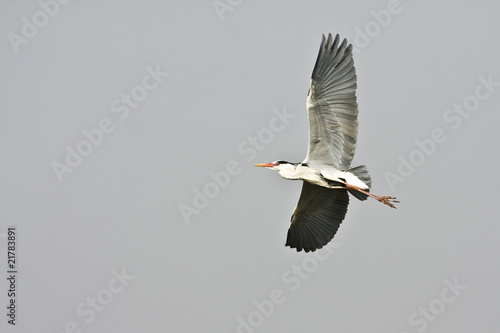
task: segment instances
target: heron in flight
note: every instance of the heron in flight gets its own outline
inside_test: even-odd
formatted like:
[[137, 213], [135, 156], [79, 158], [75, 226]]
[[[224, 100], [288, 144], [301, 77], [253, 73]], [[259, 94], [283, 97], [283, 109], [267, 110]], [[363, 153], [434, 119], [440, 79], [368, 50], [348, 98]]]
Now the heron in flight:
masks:
[[291, 218], [291, 224], [287, 235], [286, 246], [307, 252], [322, 248], [333, 238], [346, 214], [349, 201], [348, 192], [361, 201], [371, 197], [395, 209], [396, 198], [388, 196], [377, 196], [370, 193], [371, 181], [367, 168], [363, 165], [351, 168], [351, 164], [356, 146], [358, 130], [358, 106], [356, 100], [356, 76], [352, 54], [352, 47], [345, 39], [339, 44], [339, 34], [333, 39], [330, 33], [327, 38], [323, 37], [318, 56], [313, 71], [307, 101], [307, 108], [309, 123], [309, 139], [307, 156], [300, 164], [280, 160], [255, 166], [276, 170], [282, 178], [303, 181], [302, 192]]

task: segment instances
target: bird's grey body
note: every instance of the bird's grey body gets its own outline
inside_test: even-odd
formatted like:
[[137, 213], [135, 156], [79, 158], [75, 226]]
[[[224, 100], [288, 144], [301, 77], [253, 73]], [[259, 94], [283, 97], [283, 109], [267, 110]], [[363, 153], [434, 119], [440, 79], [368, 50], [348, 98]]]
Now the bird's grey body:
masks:
[[327, 38], [323, 37], [316, 63], [312, 74], [307, 101], [307, 108], [309, 123], [309, 139], [307, 155], [302, 163], [293, 163], [282, 161], [255, 165], [274, 169], [284, 178], [304, 181], [300, 198], [292, 216], [287, 238], [286, 245], [301, 251], [314, 251], [322, 247], [332, 239], [345, 216], [349, 200], [348, 192], [361, 200], [366, 200], [369, 195], [384, 203], [394, 207], [390, 202], [395, 202], [392, 197], [379, 197], [369, 193], [371, 185], [371, 179], [365, 166], [350, 168], [356, 147], [358, 130], [358, 106], [356, 100], [356, 74], [352, 57], [352, 45], [348, 45], [345, 39], [339, 44], [339, 35], [333, 39], [331, 33]]
[[[361, 166], [357, 168], [342, 171], [330, 165], [312, 165], [305, 162], [295, 164], [286, 162], [288, 163], [278, 163], [274, 168], [283, 178], [293, 180], [302, 180], [307, 181], [313, 184], [329, 188], [340, 188], [341, 186], [332, 184], [336, 182], [342, 181], [360, 188], [368, 190], [371, 184], [371, 180], [365, 167]], [[366, 171], [362, 176], [358, 173], [358, 168]]]

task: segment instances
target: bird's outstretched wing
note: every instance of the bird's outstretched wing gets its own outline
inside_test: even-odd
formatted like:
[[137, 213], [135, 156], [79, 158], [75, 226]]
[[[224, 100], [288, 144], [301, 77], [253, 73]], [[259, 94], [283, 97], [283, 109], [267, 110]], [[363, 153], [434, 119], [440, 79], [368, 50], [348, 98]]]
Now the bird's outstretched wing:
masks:
[[348, 170], [354, 155], [358, 131], [358, 107], [355, 93], [357, 80], [352, 55], [352, 45], [345, 40], [339, 45], [339, 34], [333, 39], [330, 33], [327, 40], [323, 34], [323, 37], [318, 56], [312, 75], [307, 102], [307, 106], [309, 122], [309, 143], [307, 156], [305, 162], [324, 165], [332, 165], [340, 170]]
[[312, 184], [304, 180], [300, 198], [291, 218], [291, 224], [287, 234], [286, 246], [297, 249], [297, 251], [305, 250], [305, 252], [314, 251], [326, 245], [334, 236], [346, 214], [349, 201], [347, 190], [341, 189], [331, 189]]

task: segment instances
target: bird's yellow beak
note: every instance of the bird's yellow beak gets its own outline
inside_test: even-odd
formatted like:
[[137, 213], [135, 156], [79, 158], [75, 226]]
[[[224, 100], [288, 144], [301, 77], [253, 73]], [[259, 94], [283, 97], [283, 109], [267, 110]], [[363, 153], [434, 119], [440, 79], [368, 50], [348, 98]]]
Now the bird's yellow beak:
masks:
[[276, 164], [274, 163], [270, 162], [272, 163], [257, 164], [256, 164], [253, 166], [260, 167], [272, 167]]

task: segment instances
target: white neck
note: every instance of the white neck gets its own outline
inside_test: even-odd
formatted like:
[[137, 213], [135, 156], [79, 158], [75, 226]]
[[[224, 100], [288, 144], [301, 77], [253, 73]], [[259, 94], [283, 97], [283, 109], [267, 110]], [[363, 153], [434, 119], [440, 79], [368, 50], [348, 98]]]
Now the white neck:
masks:
[[307, 166], [302, 166], [301, 164], [293, 165], [288, 164], [284, 166], [278, 171], [280, 175], [284, 178], [289, 179], [299, 179], [315, 181], [319, 179], [318, 173], [313, 169]]
[[278, 173], [280, 174], [280, 176], [286, 179], [298, 179], [297, 174], [297, 167], [296, 165], [288, 164], [283, 164], [285, 165], [281, 165], [279, 171], [278, 169]]

